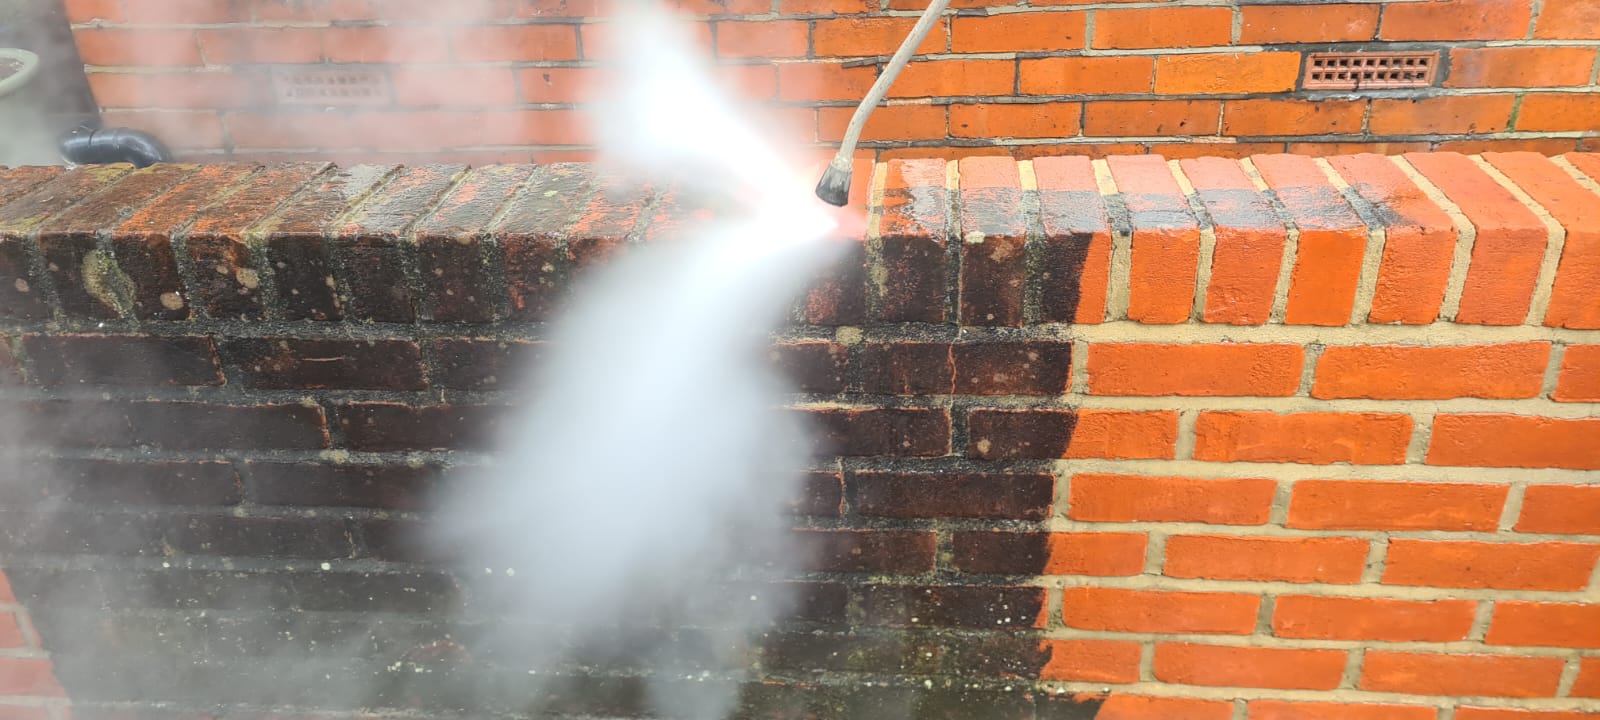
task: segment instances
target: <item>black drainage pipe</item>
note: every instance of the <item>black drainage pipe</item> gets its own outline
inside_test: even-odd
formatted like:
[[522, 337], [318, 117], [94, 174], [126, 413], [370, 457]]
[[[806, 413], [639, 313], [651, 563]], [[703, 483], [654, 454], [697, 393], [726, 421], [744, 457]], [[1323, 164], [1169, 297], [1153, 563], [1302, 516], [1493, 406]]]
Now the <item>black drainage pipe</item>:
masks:
[[78, 127], [66, 134], [60, 144], [60, 151], [64, 159], [74, 164], [96, 164], [129, 163], [140, 168], [171, 160], [171, 153], [157, 138], [145, 132], [124, 128], [95, 129], [87, 127]]

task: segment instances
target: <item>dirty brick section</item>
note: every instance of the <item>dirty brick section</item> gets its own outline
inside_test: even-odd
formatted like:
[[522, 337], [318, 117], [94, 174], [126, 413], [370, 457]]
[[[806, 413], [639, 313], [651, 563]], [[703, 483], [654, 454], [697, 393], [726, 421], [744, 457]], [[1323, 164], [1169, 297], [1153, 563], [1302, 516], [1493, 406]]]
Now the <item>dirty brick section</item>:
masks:
[[[871, 207], [868, 236], [801, 299], [771, 352], [797, 385], [791, 404], [813, 424], [816, 460], [794, 508], [797, 537], [817, 558], [797, 583], [803, 603], [766, 643], [743, 701], [747, 717], [946, 718], [1573, 720], [1592, 717], [1600, 685], [1600, 155], [1434, 154], [1167, 160], [1158, 157], [908, 160], [859, 168], [857, 204]], [[243, 707], [274, 713], [638, 715], [642, 698], [634, 669], [601, 668], [548, 706], [527, 698], [526, 674], [455, 640], [466, 625], [506, 621], [407, 539], [428, 513], [429, 489], [486, 460], [485, 443], [572, 278], [631, 243], [664, 241], [704, 217], [670, 191], [613, 187], [582, 166], [332, 167], [308, 165], [7, 170], [0, 177], [0, 364], [9, 443], [0, 543], [15, 601], [0, 632], [0, 690], [8, 717], [59, 717], [68, 696], [75, 719], [192, 717]]]

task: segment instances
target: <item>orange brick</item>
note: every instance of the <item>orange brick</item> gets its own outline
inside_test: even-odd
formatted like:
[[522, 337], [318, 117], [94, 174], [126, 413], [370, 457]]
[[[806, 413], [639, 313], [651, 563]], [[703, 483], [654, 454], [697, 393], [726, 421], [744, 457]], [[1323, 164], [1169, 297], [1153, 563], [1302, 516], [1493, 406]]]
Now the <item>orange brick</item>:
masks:
[[1245, 174], [1240, 163], [1223, 158], [1205, 157], [1181, 160], [1180, 166], [1212, 220], [1215, 242], [1203, 321], [1247, 325], [1263, 325], [1269, 318], [1287, 235], [1284, 224], [1266, 198]]
[[1347, 462], [1357, 464], [1400, 464], [1404, 462], [1412, 428], [1412, 419], [1405, 415], [1377, 413], [1355, 414], [1325, 413], [1295, 413], [1202, 411], [1196, 421], [1194, 459], [1221, 462], [1284, 462], [1326, 464]]
[[[338, 63], [441, 63], [450, 61], [452, 33], [441, 27], [331, 27], [323, 30], [324, 56], [328, 62]], [[498, 53], [499, 48], [485, 43], [503, 40], [505, 27], [456, 30], [453, 39], [466, 45], [465, 50], [469, 57], [478, 52]]]
[[1380, 6], [1371, 4], [1298, 6], [1248, 5], [1240, 8], [1241, 21], [1239, 42], [1243, 44], [1303, 43], [1320, 43], [1369, 41], [1375, 39]]
[[397, 68], [390, 73], [396, 103], [408, 106], [439, 106], [466, 107], [482, 105], [510, 105], [519, 102], [517, 76], [510, 67], [445, 67], [441, 68]]
[[1261, 597], [1250, 594], [1148, 591], [1095, 587], [1068, 587], [1063, 590], [1064, 621], [1067, 626], [1078, 629], [1129, 632], [1247, 635], [1253, 631]]
[[1116, 48], [1162, 48], [1208, 46], [1226, 46], [1231, 43], [1232, 27], [1232, 11], [1226, 8], [1179, 7], [1167, 8], [1103, 10], [1096, 13], [1092, 47], [1097, 49]]
[[1006, 53], [1036, 51], [1058, 51], [1083, 48], [1085, 44], [1087, 12], [1026, 12], [995, 15], [958, 16], [954, 18], [951, 27], [951, 51], [959, 53]]
[[576, 103], [594, 98], [597, 84], [601, 79], [600, 71], [593, 68], [534, 67], [519, 69], [519, 83], [521, 96], [524, 101], [532, 103]]
[[74, 31], [74, 39], [83, 64], [93, 66], [197, 66], [203, 64], [194, 30], [85, 28]]
[[1152, 100], [1148, 101], [1093, 101], [1086, 103], [1083, 134], [1091, 136], [1154, 136], [1177, 135], [1211, 135], [1218, 131], [1221, 102], [1206, 100]]
[[1383, 580], [1387, 584], [1452, 588], [1475, 588], [1519, 590], [1575, 591], [1584, 589], [1600, 555], [1600, 545], [1556, 542], [1532, 543], [1504, 543], [1391, 539]]
[[782, 63], [777, 66], [779, 99], [788, 101], [827, 100], [839, 101], [850, 100], [859, 101], [870, 89], [876, 78], [874, 68], [867, 66], [847, 68], [838, 63]]
[[[605, 60], [620, 57], [620, 49], [627, 40], [623, 27], [614, 23], [600, 22], [565, 26], [576, 28], [581, 38], [583, 58], [589, 60]], [[689, 50], [697, 61], [710, 61], [714, 48], [712, 23], [678, 18], [674, 20], [676, 30], [689, 44]], [[499, 26], [503, 28], [513, 28], [517, 26]]]
[[1485, 640], [1489, 645], [1564, 647], [1594, 649], [1600, 648], [1600, 605], [1592, 604], [1500, 601], [1495, 603], [1493, 615]]
[[[920, 105], [891, 105], [877, 108], [868, 119], [861, 136], [863, 141], [945, 139], [947, 132], [946, 108], [942, 106]], [[853, 107], [829, 107], [819, 109], [819, 139], [825, 142], [835, 142], [840, 141], [854, 111]]]
[[1441, 530], [1492, 532], [1496, 530], [1509, 490], [1508, 486], [1458, 483], [1389, 482], [1353, 480], [1323, 480], [1307, 479], [1294, 483], [1287, 523], [1287, 527], [1308, 529]]
[[781, 58], [804, 57], [808, 51], [808, 24], [801, 21], [778, 20], [774, 21], [722, 21], [715, 23], [716, 50], [719, 57], [758, 58]]
[[1335, 346], [1326, 348], [1318, 362], [1312, 392], [1315, 398], [1416, 399], [1445, 399], [1465, 397], [1502, 399], [1535, 397], [1539, 394], [1550, 350], [1548, 341], [1496, 345], [1468, 346]]
[[1374, 99], [1368, 125], [1370, 132], [1375, 135], [1405, 135], [1495, 133], [1507, 129], [1514, 101], [1512, 95], [1466, 95], [1411, 99]]
[[197, 42], [207, 65], [227, 65], [261, 63], [320, 63], [323, 59], [323, 30], [315, 28], [242, 27], [221, 29], [206, 29], [197, 31]]
[[875, 0], [778, 0], [777, 12], [782, 15], [835, 14], [854, 14], [878, 11], [879, 6]]
[[1177, 432], [1177, 414], [1170, 412], [1146, 412], [1095, 409], [1079, 411], [1066, 458], [1141, 459], [1170, 459], [1174, 456]]
[[1138, 682], [1142, 649], [1139, 643], [1103, 640], [1045, 640], [1040, 644], [1048, 659], [1038, 677], [1043, 680], [1120, 683]]
[[1164, 159], [1154, 155], [1107, 158], [1109, 169], [1128, 213], [1133, 232], [1127, 318], [1144, 323], [1176, 324], [1186, 321], [1191, 313], [1196, 285], [1199, 254], [1200, 227]]
[[1155, 93], [1171, 95], [1286, 92], [1294, 88], [1299, 74], [1300, 54], [1293, 52], [1253, 52], [1249, 53], [1182, 54], [1160, 56], [1155, 65]]
[[1435, 720], [1438, 711], [1430, 706], [1383, 704], [1360, 704], [1304, 702], [1294, 702], [1271, 700], [1257, 700], [1248, 702], [1248, 720]]
[[1455, 720], [1596, 720], [1600, 714], [1584, 711], [1550, 711], [1496, 708], [1469, 707], [1461, 706], [1456, 709]]
[[60, 697], [65, 695], [61, 687], [57, 684], [50, 659], [44, 658], [28, 658], [0, 657], [0, 696], [27, 696]]
[[1308, 157], [1286, 154], [1270, 154], [1251, 157], [1262, 179], [1273, 189], [1279, 202], [1299, 229], [1296, 256], [1291, 274], [1284, 323], [1335, 326], [1347, 325], [1351, 319], [1367, 241], [1365, 224], [1314, 162]]
[[1549, 327], [1600, 328], [1600, 305], [1592, 301], [1596, 288], [1600, 286], [1600, 205], [1595, 194], [1581, 185], [1548, 158], [1533, 152], [1486, 153], [1483, 158], [1504, 174], [1550, 214], [1567, 232], [1543, 323]]
[[1456, 42], [1474, 40], [1519, 39], [1525, 37], [1531, 18], [1531, 0], [1447, 0], [1443, 2], [1405, 3], [1385, 6], [1379, 38], [1390, 41], [1435, 40]]
[[1407, 177], [1390, 158], [1372, 154], [1332, 157], [1327, 160], [1355, 192], [1370, 204], [1388, 210], [1378, 215], [1384, 222], [1385, 239], [1376, 288], [1368, 321], [1376, 323], [1428, 324], [1438, 318], [1447, 284], [1457, 238], [1453, 221]]
[[[687, 14], [700, 15], [722, 15], [733, 14], [738, 15], [763, 14], [770, 11], [772, 7], [768, 0], [668, 0], [666, 6]], [[420, 0], [427, 3], [432, 0]]]
[[1158, 643], [1154, 653], [1153, 671], [1156, 679], [1164, 682], [1188, 685], [1317, 690], [1332, 690], [1339, 685], [1348, 657], [1344, 650], [1309, 650], [1280, 648], [1230, 647], [1185, 643]]
[[1590, 0], [1545, 0], [1536, 21], [1534, 37], [1541, 39], [1600, 39], [1600, 6]]
[[[812, 33], [813, 50], [817, 57], [889, 56], [895, 52], [911, 31], [916, 18], [884, 17], [851, 17], [816, 21]], [[941, 22], [933, 27], [916, 51], [918, 55], [945, 52], [947, 45], [947, 27]]]
[[1518, 415], [1486, 414], [1443, 414], [1436, 416], [1426, 460], [1427, 464], [1486, 467], [1512, 467], [1588, 469], [1600, 469], [1600, 454], [1594, 450], [1600, 446], [1600, 418], [1557, 419]]
[[1310, 155], [1320, 157], [1356, 153], [1373, 153], [1389, 155], [1415, 151], [1422, 152], [1431, 149], [1433, 143], [1424, 141], [1400, 142], [1383, 141], [1371, 142], [1288, 142], [1285, 151], [1293, 154]]
[[1274, 636], [1286, 638], [1330, 640], [1372, 640], [1390, 642], [1448, 642], [1466, 640], [1475, 621], [1477, 603], [1466, 600], [1410, 601], [1393, 599], [1292, 595], [1283, 595], [1275, 599], [1272, 626]]
[[1571, 693], [1572, 697], [1591, 698], [1600, 698], [1600, 657], [1588, 657], [1581, 660], [1579, 675]]
[[1531, 93], [1526, 96], [1518, 115], [1517, 130], [1528, 132], [1576, 131], [1589, 131], [1595, 127], [1595, 118], [1600, 116], [1600, 94], [1589, 93]]
[[1466, 323], [1497, 325], [1520, 325], [1527, 315], [1550, 233], [1542, 222], [1507, 190], [1463, 155], [1452, 153], [1407, 153], [1404, 158], [1458, 206], [1477, 230], [1464, 289], [1456, 321]]
[[232, 109], [270, 104], [272, 88], [269, 78], [261, 72], [206, 72], [184, 71], [176, 73], [92, 73], [87, 76], [96, 103], [103, 108], [156, 109]]
[[1532, 485], [1526, 488], [1520, 516], [1514, 529], [1519, 532], [1538, 533], [1600, 535], [1600, 486]]
[[1099, 56], [1095, 57], [1065, 57], [1024, 59], [1019, 62], [1019, 86], [1023, 94], [1046, 95], [1142, 93], [1151, 92], [1154, 73], [1154, 60], [1148, 56]]
[[1348, 584], [1359, 582], [1364, 571], [1370, 543], [1362, 539], [1318, 537], [1295, 538], [1176, 535], [1168, 538], [1163, 574], [1169, 577], [1274, 582]]
[[1455, 48], [1450, 51], [1450, 73], [1444, 84], [1448, 87], [1550, 87], [1587, 85], [1597, 56], [1596, 48], [1568, 47], [1496, 47], [1492, 48]]
[[1474, 154], [1489, 152], [1532, 152], [1552, 156], [1577, 149], [1582, 138], [1477, 138], [1469, 139], [1449, 140], [1438, 142], [1434, 149], [1438, 151]]
[[1087, 367], [1090, 393], [1099, 395], [1180, 396], [1290, 396], [1298, 389], [1304, 357], [1303, 347], [1296, 344], [1195, 344], [1097, 343], [1090, 346]]
[[1553, 697], [1558, 686], [1564, 660], [1556, 657], [1519, 657], [1499, 655], [1433, 654], [1370, 650], [1366, 654], [1359, 686], [1361, 690], [1427, 695], [1450, 695], [1492, 697]]
[[1360, 132], [1366, 105], [1366, 101], [1338, 100], [1321, 100], [1315, 101], [1264, 99], [1227, 100], [1224, 104], [1221, 133], [1232, 136], [1254, 136], [1351, 134]]
[[[1015, 84], [1015, 63], [1009, 60], [935, 60], [909, 63], [887, 93], [892, 97], [936, 97], [986, 95], [1010, 95]], [[1073, 113], [1072, 134], [1076, 134], [1077, 113]]]
[[1069, 481], [1068, 518], [1088, 522], [1194, 522], [1221, 525], [1260, 525], [1268, 522], [1277, 485], [1274, 480], [1263, 478], [1235, 479], [1206, 479], [1179, 477], [1150, 477], [1130, 475], [1076, 474]]
[[[1226, 701], [1206, 700], [1178, 697], [1152, 697], [1115, 693], [1104, 700], [1097, 713], [1093, 717], [1097, 720], [1227, 720], [1233, 717], [1233, 703]], [[1072, 717], [1072, 710], [1062, 717]]]

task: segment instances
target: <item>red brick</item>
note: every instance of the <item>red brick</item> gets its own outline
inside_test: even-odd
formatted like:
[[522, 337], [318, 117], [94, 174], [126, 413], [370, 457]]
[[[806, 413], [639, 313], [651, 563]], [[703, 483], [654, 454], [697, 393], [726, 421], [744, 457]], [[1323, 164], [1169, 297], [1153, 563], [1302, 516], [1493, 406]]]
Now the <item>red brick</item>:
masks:
[[539, 25], [471, 26], [452, 31], [450, 41], [454, 49], [455, 59], [460, 62], [519, 62], [578, 59], [577, 36], [575, 26], [562, 24], [537, 24]]
[[1084, 47], [1086, 36], [1086, 12], [1023, 12], [994, 15], [958, 16], [953, 19], [951, 29], [951, 51], [958, 53], [1007, 53], [1037, 51], [1053, 52]]
[[1600, 657], [1590, 657], [1581, 659], [1579, 675], [1570, 693], [1573, 697], [1590, 698], [1600, 698]]
[[852, 14], [876, 11], [880, 7], [875, 0], [778, 0], [777, 13], [785, 15], [832, 14]]
[[1225, 701], [1205, 700], [1176, 697], [1149, 697], [1116, 693], [1106, 699], [1095, 716], [1095, 720], [1228, 720], [1233, 717], [1233, 703]]
[[1374, 323], [1428, 324], [1438, 318], [1447, 284], [1457, 239], [1453, 221], [1409, 179], [1390, 158], [1372, 154], [1330, 157], [1329, 163], [1361, 198], [1372, 206], [1386, 211], [1375, 215], [1383, 222], [1385, 238], [1375, 293], [1367, 320]]
[[1019, 86], [1022, 94], [1043, 95], [1146, 93], [1151, 92], [1154, 74], [1154, 60], [1147, 56], [1097, 56], [1093, 57], [1061, 57], [1019, 60]]
[[1540, 39], [1600, 39], [1600, 6], [1596, 6], [1591, 0], [1545, 0], [1537, 19], [1533, 37]]
[[[1054, 103], [1032, 104], [995, 103], [991, 104], [951, 104], [950, 109], [949, 128], [952, 137], [975, 138], [1007, 137], [1026, 138], [1057, 138], [1075, 136], [1079, 134], [1082, 105], [1078, 103]], [[1009, 90], [1000, 91], [990, 90], [982, 94], [1009, 94]]]
[[1600, 444], [1600, 418], [1563, 419], [1501, 414], [1442, 414], [1435, 417], [1426, 463], [1432, 465], [1590, 469], [1600, 469], [1600, 454], [1594, 451]]
[[1168, 345], [1141, 343], [1097, 343], [1090, 345], [1087, 367], [1089, 392], [1096, 395], [1179, 396], [1287, 396], [1295, 394], [1300, 382], [1304, 353], [1301, 345], [1269, 344]]
[[1407, 153], [1404, 158], [1458, 205], [1477, 230], [1457, 322], [1496, 325], [1520, 325], [1527, 315], [1549, 233], [1537, 216], [1466, 157], [1455, 153]]
[[1442, 347], [1418, 346], [1329, 346], [1318, 361], [1312, 395], [1317, 398], [1416, 399], [1444, 399], [1465, 397], [1498, 399], [1531, 398], [1539, 395], [1550, 350], [1547, 341], [1497, 345]]
[[1482, 134], [1501, 132], [1508, 127], [1515, 97], [1511, 95], [1455, 95], [1426, 98], [1398, 99], [1379, 98], [1372, 101], [1368, 130], [1374, 135]]
[[809, 29], [806, 22], [784, 21], [723, 21], [715, 24], [718, 57], [750, 57], [773, 58], [804, 57], [807, 53], [807, 34]]
[[1084, 120], [1084, 136], [1129, 136], [1210, 135], [1219, 131], [1221, 103], [1213, 100], [1169, 100], [1105, 101], [1097, 100], [1086, 104]]
[[[945, 139], [947, 133], [946, 107], [942, 106], [920, 105], [892, 105], [878, 108], [869, 118], [862, 132], [861, 139], [865, 141], [883, 141]], [[855, 109], [844, 107], [825, 107], [818, 109], [818, 138], [825, 142], [837, 142], [841, 139]], [[919, 153], [918, 157], [926, 157], [926, 153]]]
[[1153, 672], [1156, 679], [1163, 682], [1188, 685], [1285, 689], [1332, 690], [1340, 684], [1347, 658], [1344, 650], [1317, 650], [1247, 647], [1231, 647], [1183, 643], [1157, 643], [1154, 654]]
[[1437, 151], [1457, 152], [1465, 154], [1476, 154], [1488, 152], [1533, 152], [1548, 156], [1554, 156], [1581, 148], [1582, 138], [1565, 138], [1531, 137], [1529, 138], [1481, 138], [1446, 140], [1436, 143], [1433, 149]]
[[1182, 54], [1164, 55], [1156, 60], [1154, 89], [1157, 94], [1168, 95], [1266, 93], [1294, 90], [1300, 71], [1300, 54], [1295, 52], [1252, 52], [1248, 53]]
[[1456, 42], [1474, 40], [1518, 39], [1525, 37], [1531, 18], [1531, 0], [1446, 0], [1445, 2], [1407, 3], [1385, 6], [1379, 38], [1387, 41], [1434, 40]]
[[1260, 525], [1268, 522], [1277, 482], [1264, 478], [1236, 479], [1209, 479], [1099, 474], [1078, 474], [1071, 477], [1067, 516], [1074, 520], [1088, 522], [1194, 522], [1222, 525]]
[[1369, 547], [1368, 541], [1352, 538], [1290, 538], [1176, 535], [1168, 539], [1163, 574], [1172, 577], [1273, 582], [1351, 584], [1359, 581], [1365, 566]]
[[1353, 480], [1301, 480], [1294, 484], [1287, 522], [1288, 527], [1313, 529], [1496, 531], [1509, 490], [1508, 486], [1457, 483], [1389, 482]]
[[1600, 605], [1592, 604], [1497, 601], [1485, 641], [1491, 645], [1543, 646], [1593, 649], [1600, 648]]
[[136, 29], [85, 28], [74, 31], [74, 37], [81, 59], [86, 65], [124, 67], [151, 66], [197, 66], [203, 63], [194, 29]]
[[1459, 706], [1455, 715], [1456, 720], [1596, 720], [1600, 714], [1583, 711], [1550, 711], [1495, 708], [1480, 708]]
[[15, 612], [6, 611], [0, 613], [0, 648], [23, 648], [27, 646], [28, 642], [23, 633]]
[[1597, 54], [1596, 48], [1568, 47], [1495, 47], [1491, 48], [1455, 48], [1450, 50], [1450, 74], [1443, 84], [1447, 87], [1550, 87], [1587, 85]]
[[1254, 630], [1260, 597], [1248, 594], [1181, 592], [1134, 590], [1097, 587], [1068, 587], [1063, 590], [1064, 623], [1070, 628], [1121, 632], [1248, 635]]
[[1043, 640], [1043, 644], [1049, 659], [1038, 675], [1040, 680], [1119, 683], [1136, 682], [1139, 678], [1139, 667], [1142, 648], [1138, 643], [1106, 640]]
[[64, 5], [65, 15], [69, 23], [79, 24], [105, 22], [114, 23], [124, 22], [125, 17], [121, 0], [65, 0]]
[[1383, 582], [1387, 584], [1455, 588], [1480, 588], [1518, 590], [1574, 591], [1584, 589], [1600, 555], [1600, 546], [1557, 542], [1533, 543], [1501, 543], [1458, 541], [1431, 541], [1408, 539], [1392, 539], [1390, 543]]
[[517, 70], [521, 97], [523, 101], [533, 103], [574, 103], [593, 98], [593, 86], [600, 71], [590, 68], [572, 68], [536, 67]]
[[799, 62], [777, 64], [779, 99], [793, 101], [838, 100], [858, 100], [868, 92], [876, 78], [875, 70], [869, 66], [845, 68], [841, 63], [827, 62]]
[[1214, 225], [1215, 246], [1203, 317], [1203, 321], [1247, 325], [1261, 325], [1269, 319], [1287, 235], [1284, 225], [1264, 195], [1259, 192], [1236, 161], [1213, 157], [1181, 160], [1180, 165]]
[[49, 707], [30, 705], [6, 705], [0, 705], [0, 720], [51, 720], [52, 716]]
[[[412, 64], [448, 62], [451, 58], [450, 48], [451, 31], [442, 27], [331, 27], [323, 30], [324, 53], [327, 61], [337, 63], [399, 63]], [[457, 30], [455, 34], [460, 35], [473, 31]], [[468, 54], [476, 51], [468, 47]]]
[[1199, 253], [1199, 225], [1164, 159], [1153, 155], [1108, 158], [1109, 169], [1130, 217], [1132, 241], [1128, 318], [1139, 322], [1173, 324], [1185, 322], [1191, 313], [1195, 291]]
[[[322, 62], [324, 56], [322, 29], [310, 28], [236, 27], [232, 28], [198, 30], [197, 35], [200, 50], [208, 65], [227, 65], [269, 63], [301, 64]], [[263, 90], [271, 91], [269, 82]]]
[[[891, 56], [905, 40], [917, 19], [908, 17], [851, 17], [815, 21], [812, 33], [812, 49], [817, 57]], [[946, 25], [942, 21], [933, 27], [916, 51], [918, 55], [944, 52], [947, 46]]]
[[1360, 133], [1367, 103], [1363, 101], [1339, 100], [1323, 100], [1242, 99], [1225, 101], [1221, 132], [1225, 135], [1243, 136], [1319, 135]]
[[1331, 702], [1293, 702], [1273, 700], [1253, 700], [1248, 703], [1248, 720], [1435, 720], [1438, 711], [1430, 706], [1364, 703], [1354, 704]]
[[377, 0], [325, 0], [312, 4], [305, 3], [298, 0], [258, 0], [252, 3], [255, 22], [321, 22], [379, 20], [383, 18], [376, 4]]
[[1371, 4], [1344, 4], [1339, 5], [1284, 6], [1268, 5], [1248, 5], [1240, 8], [1240, 44], [1355, 42], [1375, 40], [1380, 6]]
[[46, 658], [28, 658], [0, 657], [0, 696], [29, 696], [62, 697], [66, 694], [55, 679], [51, 662]]
[[1404, 415], [1375, 413], [1355, 414], [1323, 413], [1299, 413], [1283, 414], [1247, 411], [1203, 411], [1198, 417], [1195, 429], [1196, 441], [1194, 456], [1197, 460], [1224, 462], [1284, 462], [1326, 464], [1347, 462], [1357, 464], [1399, 464], [1404, 463], [1412, 429], [1412, 418]]
[[1451, 695], [1485, 697], [1553, 697], [1557, 688], [1565, 660], [1555, 657], [1521, 657], [1498, 655], [1451, 654], [1447, 655], [1369, 650], [1364, 658], [1362, 675], [1358, 687], [1363, 690], [1425, 695]]
[[1449, 642], [1466, 640], [1475, 621], [1477, 603], [1465, 600], [1415, 601], [1377, 598], [1283, 595], [1275, 599], [1272, 624], [1274, 636], [1286, 638], [1328, 640], [1372, 640], [1390, 642]]
[[[632, 41], [625, 36], [626, 27], [615, 23], [600, 22], [569, 26], [576, 27], [582, 42], [582, 55], [584, 60], [614, 60], [622, 56], [621, 47]], [[672, 30], [689, 43], [688, 49], [697, 62], [711, 62], [714, 49], [712, 23], [682, 18], [675, 18], [667, 21], [672, 24]], [[587, 16], [596, 17], [606, 14], [598, 11]]]
[[1596, 287], [1600, 287], [1600, 206], [1600, 198], [1580, 184], [1547, 157], [1531, 152], [1485, 153], [1483, 158], [1504, 174], [1550, 214], [1565, 229], [1566, 235], [1543, 324], [1555, 327], [1590, 328], [1600, 327], [1600, 306], [1592, 301]]
[[1103, 10], [1096, 13], [1092, 47], [1097, 49], [1114, 48], [1159, 48], [1230, 45], [1232, 30], [1232, 11], [1228, 8], [1181, 7], [1141, 9]]
[[1365, 225], [1338, 191], [1310, 158], [1296, 154], [1255, 155], [1251, 159], [1264, 181], [1273, 189], [1278, 200], [1299, 229], [1297, 252], [1290, 280], [1284, 323], [1338, 326], [1347, 325], [1351, 317], [1366, 244]]
[[1111, 235], [1103, 198], [1099, 192], [1091, 162], [1083, 157], [1037, 158], [1033, 163], [1039, 198], [1041, 222], [1045, 235], [1041, 260], [1041, 286], [1039, 292], [1039, 320], [1044, 322], [1098, 323], [1104, 321], [1109, 274]]
[[1520, 516], [1514, 528], [1517, 532], [1563, 534], [1600, 535], [1600, 486], [1530, 485], [1525, 492]]
[[213, 0], [123, 0], [124, 10], [123, 22], [136, 25], [186, 25], [217, 24], [247, 21], [251, 19], [250, 10], [246, 4], [241, 3], [217, 2]]
[[400, 105], [465, 107], [489, 105], [512, 105], [518, 102], [518, 82], [515, 70], [502, 67], [446, 67], [442, 68], [398, 68], [390, 72], [395, 101]]

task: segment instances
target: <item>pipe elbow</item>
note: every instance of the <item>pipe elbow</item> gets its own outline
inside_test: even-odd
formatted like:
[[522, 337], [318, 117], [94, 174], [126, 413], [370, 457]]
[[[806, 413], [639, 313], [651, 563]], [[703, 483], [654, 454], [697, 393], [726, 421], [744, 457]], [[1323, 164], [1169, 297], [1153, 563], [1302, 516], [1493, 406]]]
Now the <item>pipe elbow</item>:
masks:
[[81, 126], [67, 133], [60, 143], [60, 151], [63, 159], [75, 164], [104, 164], [125, 162], [140, 168], [171, 160], [170, 151], [154, 136], [141, 131], [125, 128], [95, 129]]

